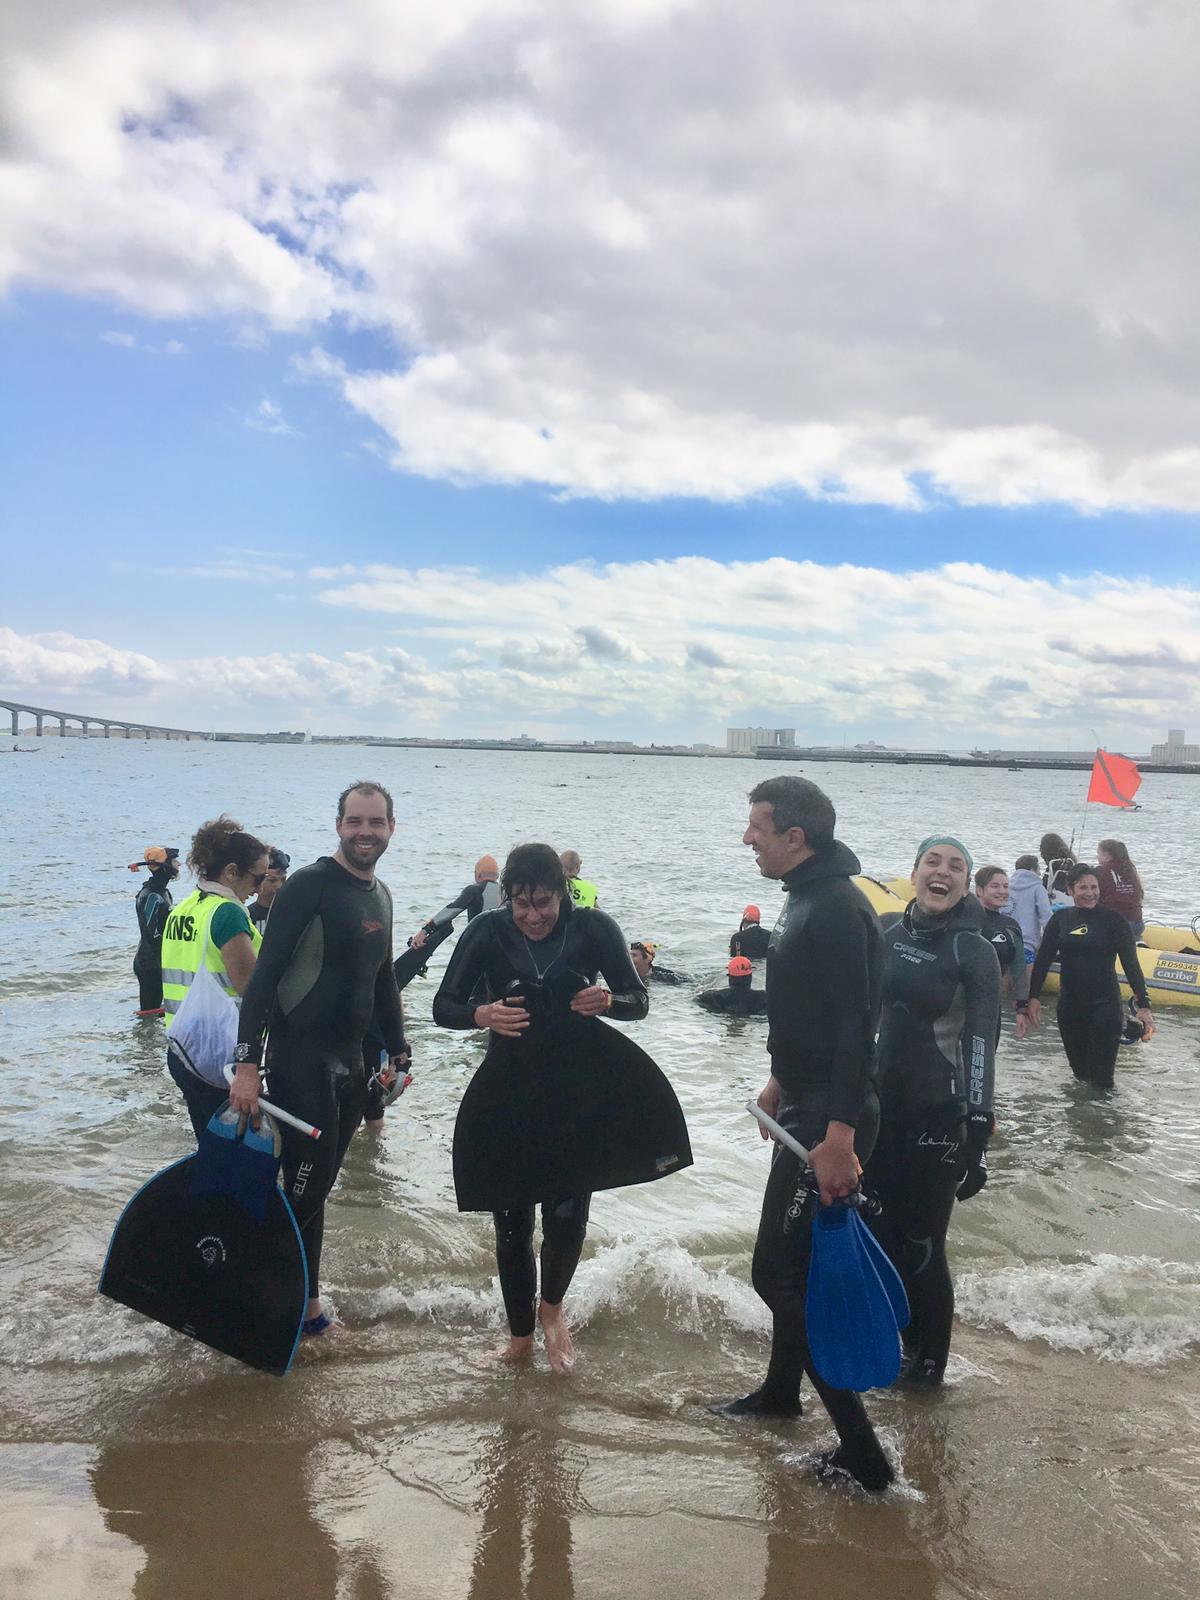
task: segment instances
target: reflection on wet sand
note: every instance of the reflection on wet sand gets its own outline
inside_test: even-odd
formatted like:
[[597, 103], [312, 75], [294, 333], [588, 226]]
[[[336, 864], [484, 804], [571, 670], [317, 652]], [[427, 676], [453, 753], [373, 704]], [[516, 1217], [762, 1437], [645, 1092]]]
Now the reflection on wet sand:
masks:
[[92, 1488], [110, 1530], [124, 1535], [144, 1550], [146, 1559], [133, 1590], [134, 1600], [209, 1600], [226, 1595], [254, 1596], [254, 1600], [332, 1600], [337, 1590], [337, 1556], [333, 1542], [313, 1512], [307, 1489], [310, 1446], [286, 1441], [233, 1445], [228, 1441], [142, 1443], [103, 1446], [90, 1468]]
[[486, 1437], [477, 1466], [483, 1482], [477, 1509], [483, 1514], [471, 1571], [469, 1600], [574, 1600], [571, 1511], [581, 1508], [578, 1489], [581, 1467], [572, 1463], [564, 1443], [538, 1428], [508, 1422]]

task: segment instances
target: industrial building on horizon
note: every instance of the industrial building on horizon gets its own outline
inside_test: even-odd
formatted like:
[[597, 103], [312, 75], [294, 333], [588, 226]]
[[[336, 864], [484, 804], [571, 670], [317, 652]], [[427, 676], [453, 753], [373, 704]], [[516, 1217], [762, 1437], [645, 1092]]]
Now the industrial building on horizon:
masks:
[[1153, 764], [1168, 765], [1177, 765], [1200, 764], [1200, 745], [1185, 743], [1185, 729], [1169, 729], [1166, 744], [1152, 745], [1150, 759]]
[[795, 747], [795, 728], [786, 728], [747, 727], [743, 728], [727, 728], [726, 749], [728, 753], [754, 754], [761, 749], [791, 749]]

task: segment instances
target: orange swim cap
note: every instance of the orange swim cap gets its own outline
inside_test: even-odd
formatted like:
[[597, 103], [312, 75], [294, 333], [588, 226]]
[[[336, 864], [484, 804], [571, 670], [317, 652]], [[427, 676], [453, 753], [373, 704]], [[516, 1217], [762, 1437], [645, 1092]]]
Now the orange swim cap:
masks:
[[760, 922], [761, 914], [759, 908], [755, 905], [747, 905], [744, 909], [742, 916], [742, 921], [752, 921], [756, 923]]
[[752, 976], [753, 970], [751, 961], [743, 956], [738, 956], [731, 959], [726, 967], [727, 975], [731, 978], [748, 978]]

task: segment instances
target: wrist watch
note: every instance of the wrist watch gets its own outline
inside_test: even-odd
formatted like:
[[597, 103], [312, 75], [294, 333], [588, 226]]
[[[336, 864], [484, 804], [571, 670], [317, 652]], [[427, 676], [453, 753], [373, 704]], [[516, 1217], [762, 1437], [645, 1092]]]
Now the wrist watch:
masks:
[[247, 1043], [238, 1043], [233, 1053], [233, 1060], [238, 1064], [251, 1063], [257, 1065], [256, 1057], [253, 1046]]

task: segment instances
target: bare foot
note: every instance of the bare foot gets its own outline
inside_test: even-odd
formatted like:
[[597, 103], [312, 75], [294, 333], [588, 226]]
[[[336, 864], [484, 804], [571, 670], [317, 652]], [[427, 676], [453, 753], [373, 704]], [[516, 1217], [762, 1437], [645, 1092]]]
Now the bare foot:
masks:
[[381, 1117], [377, 1119], [364, 1118], [363, 1126], [374, 1131], [381, 1129], [385, 1126], [385, 1119]]
[[533, 1358], [534, 1344], [533, 1335], [519, 1337], [515, 1336], [511, 1337], [508, 1346], [496, 1353], [496, 1359], [505, 1364], [516, 1365], [527, 1363]]
[[557, 1374], [566, 1375], [572, 1371], [575, 1363], [575, 1352], [561, 1303], [554, 1306], [541, 1302], [538, 1313], [545, 1340], [547, 1355], [552, 1370]]

